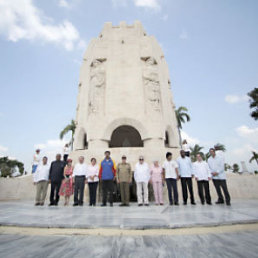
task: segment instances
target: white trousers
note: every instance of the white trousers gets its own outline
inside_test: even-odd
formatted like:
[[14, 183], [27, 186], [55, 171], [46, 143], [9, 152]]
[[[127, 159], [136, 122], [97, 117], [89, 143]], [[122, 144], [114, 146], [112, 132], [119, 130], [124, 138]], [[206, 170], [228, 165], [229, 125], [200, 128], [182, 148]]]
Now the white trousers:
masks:
[[148, 183], [144, 182], [137, 182], [137, 196], [138, 204], [143, 204], [143, 199], [145, 204], [148, 204]]

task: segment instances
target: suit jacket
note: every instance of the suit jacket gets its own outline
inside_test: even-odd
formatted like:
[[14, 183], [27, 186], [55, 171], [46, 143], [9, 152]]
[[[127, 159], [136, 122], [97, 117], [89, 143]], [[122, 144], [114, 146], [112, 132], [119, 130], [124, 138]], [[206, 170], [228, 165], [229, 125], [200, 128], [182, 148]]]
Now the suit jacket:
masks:
[[58, 182], [62, 181], [62, 180], [64, 177], [63, 173], [64, 173], [65, 162], [61, 161], [53, 161], [51, 164], [49, 175], [49, 179], [53, 182]]

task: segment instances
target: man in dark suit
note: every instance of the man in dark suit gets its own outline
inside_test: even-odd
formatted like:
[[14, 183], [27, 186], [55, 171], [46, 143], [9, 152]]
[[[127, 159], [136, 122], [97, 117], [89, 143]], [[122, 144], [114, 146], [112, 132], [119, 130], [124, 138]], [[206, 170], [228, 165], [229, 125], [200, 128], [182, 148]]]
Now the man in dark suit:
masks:
[[52, 161], [49, 174], [49, 178], [51, 185], [50, 202], [49, 206], [58, 205], [59, 197], [59, 192], [62, 181], [64, 177], [64, 172], [65, 162], [61, 161], [61, 154], [57, 154], [56, 157], [56, 161]]

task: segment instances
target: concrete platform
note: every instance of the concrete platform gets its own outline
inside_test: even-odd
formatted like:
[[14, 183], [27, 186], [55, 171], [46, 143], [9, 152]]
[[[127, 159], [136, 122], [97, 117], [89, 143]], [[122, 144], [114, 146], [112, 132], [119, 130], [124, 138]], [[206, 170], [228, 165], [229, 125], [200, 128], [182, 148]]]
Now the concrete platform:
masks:
[[258, 222], [258, 200], [236, 200], [232, 202], [232, 206], [221, 205], [203, 206], [199, 203], [195, 206], [190, 205], [170, 206], [166, 205], [162, 206], [156, 206], [152, 204], [148, 207], [138, 207], [136, 203], [132, 203], [130, 207], [119, 207], [117, 203], [112, 207], [91, 207], [85, 206], [81, 207], [63, 206], [52, 207], [44, 206], [34, 206], [32, 202], [28, 201], [10, 202], [0, 202], [0, 225], [11, 226], [57, 228], [107, 228], [130, 229], [156, 229], [181, 228], [203, 226], [213, 226], [239, 224], [252, 223]]

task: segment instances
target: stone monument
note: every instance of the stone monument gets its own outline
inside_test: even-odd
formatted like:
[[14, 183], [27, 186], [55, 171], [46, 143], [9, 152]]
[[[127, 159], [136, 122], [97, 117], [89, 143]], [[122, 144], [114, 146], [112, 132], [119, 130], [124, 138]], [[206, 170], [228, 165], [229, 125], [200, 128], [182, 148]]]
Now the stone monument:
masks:
[[103, 29], [98, 38], [92, 39], [84, 55], [80, 71], [78, 91], [76, 122], [77, 125], [74, 138], [74, 147], [70, 157], [76, 160], [82, 154], [88, 163], [91, 157], [96, 157], [99, 162], [103, 158], [105, 150], [110, 150], [112, 158], [118, 163], [124, 153], [128, 157], [128, 161], [133, 165], [137, 162], [139, 155], [143, 155], [148, 163], [154, 160], [164, 161], [167, 150], [171, 152], [177, 157], [179, 148], [179, 138], [175, 113], [175, 107], [173, 101], [168, 67], [161, 48], [155, 38], [147, 35], [141, 23], [137, 21], [132, 25], [128, 25], [124, 22], [120, 22], [119, 26], [114, 26], [109, 22], [105, 23]]

